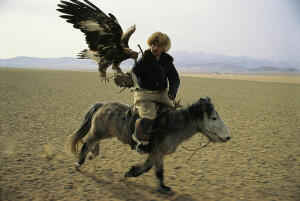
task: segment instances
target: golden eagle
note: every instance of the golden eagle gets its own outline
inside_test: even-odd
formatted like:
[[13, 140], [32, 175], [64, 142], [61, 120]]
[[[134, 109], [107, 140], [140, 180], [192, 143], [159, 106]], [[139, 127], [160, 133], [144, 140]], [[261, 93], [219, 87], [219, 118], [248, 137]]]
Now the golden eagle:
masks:
[[138, 53], [130, 49], [128, 45], [129, 38], [135, 31], [135, 25], [131, 27], [124, 33], [115, 16], [109, 12], [108, 16], [92, 3], [87, 0], [83, 2], [76, 0], [65, 1], [61, 0], [61, 4], [58, 4], [58, 11], [65, 14], [60, 16], [61, 17], [66, 19], [66, 21], [72, 24], [74, 28], [79, 29], [85, 34], [85, 38], [89, 48], [89, 50], [86, 49], [79, 53], [78, 57], [84, 59], [88, 58], [98, 63], [98, 69], [103, 80], [107, 80], [106, 73], [107, 68], [112, 65], [112, 69], [117, 73], [123, 73], [119, 66], [122, 61], [131, 58], [136, 60], [138, 56]]

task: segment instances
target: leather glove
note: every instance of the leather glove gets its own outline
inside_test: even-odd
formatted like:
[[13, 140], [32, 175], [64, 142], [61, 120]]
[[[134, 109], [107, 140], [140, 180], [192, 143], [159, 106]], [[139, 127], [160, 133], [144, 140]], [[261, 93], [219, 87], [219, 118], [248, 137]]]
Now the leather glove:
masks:
[[116, 76], [114, 79], [115, 84], [120, 87], [127, 87], [129, 88], [134, 86], [134, 83], [130, 74], [131, 73], [124, 73], [126, 74], [121, 74]]
[[170, 100], [174, 100], [176, 96], [177, 95], [171, 94], [173, 93], [168, 92], [168, 96]]

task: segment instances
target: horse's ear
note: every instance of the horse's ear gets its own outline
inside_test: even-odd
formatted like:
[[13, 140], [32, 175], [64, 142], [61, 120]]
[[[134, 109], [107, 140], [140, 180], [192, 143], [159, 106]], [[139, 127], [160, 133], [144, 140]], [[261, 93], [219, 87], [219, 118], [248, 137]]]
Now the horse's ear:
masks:
[[199, 101], [204, 101], [210, 103], [211, 103], [211, 98], [207, 96], [203, 97], [205, 98], [200, 98]]
[[205, 98], [201, 98], [197, 101], [201, 103], [206, 102], [206, 99]]
[[208, 96], [203, 97], [210, 103], [211, 103], [211, 98]]

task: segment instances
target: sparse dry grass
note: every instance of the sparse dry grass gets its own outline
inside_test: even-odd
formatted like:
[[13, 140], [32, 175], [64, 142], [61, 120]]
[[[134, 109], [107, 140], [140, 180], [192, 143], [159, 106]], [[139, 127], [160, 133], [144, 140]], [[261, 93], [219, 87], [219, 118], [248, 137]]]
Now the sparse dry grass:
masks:
[[[106, 85], [100, 82], [96, 72], [56, 71], [0, 68], [0, 119], [1, 123], [0, 138], [0, 200], [28, 200], [32, 199], [43, 200], [154, 200], [281, 200], [300, 200], [300, 85], [291, 83], [278, 83], [192, 77], [182, 77], [178, 97], [186, 105], [205, 95], [210, 96], [215, 106], [232, 133], [232, 140], [225, 144], [213, 144], [195, 154], [192, 159], [188, 160], [191, 153], [181, 148], [174, 154], [166, 158], [165, 163], [166, 184], [171, 186], [177, 193], [171, 198], [156, 193], [156, 180], [152, 171], [137, 178], [124, 181], [123, 176], [130, 166], [142, 161], [145, 157], [131, 151], [129, 147], [120, 143], [115, 139], [101, 142], [100, 156], [92, 161], [87, 160], [80, 173], [76, 172], [73, 166], [75, 161], [74, 157], [63, 151], [67, 138], [78, 126], [85, 112], [91, 104], [97, 102], [121, 101], [131, 105], [133, 96], [130, 92], [116, 93], [119, 89], [111, 82]], [[201, 137], [196, 136], [183, 144], [191, 149], [197, 147]]]

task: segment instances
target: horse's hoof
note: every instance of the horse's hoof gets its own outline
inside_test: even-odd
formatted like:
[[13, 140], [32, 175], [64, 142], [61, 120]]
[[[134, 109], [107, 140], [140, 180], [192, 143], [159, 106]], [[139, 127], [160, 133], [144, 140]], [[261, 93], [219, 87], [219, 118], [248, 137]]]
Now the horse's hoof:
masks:
[[172, 190], [170, 189], [172, 188], [165, 186], [161, 187], [159, 187], [158, 190], [158, 192], [164, 194], [169, 195], [173, 195], [176, 193]]
[[75, 164], [75, 169], [78, 171], [80, 171], [80, 165], [77, 161]]
[[125, 173], [124, 177], [126, 178], [130, 177], [134, 177], [134, 174], [133, 176], [132, 171], [129, 171]]
[[127, 172], [126, 172], [124, 176], [127, 177], [136, 177], [140, 175], [140, 174], [137, 173], [138, 169], [138, 167], [136, 166], [132, 166], [130, 170]]

